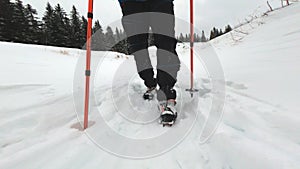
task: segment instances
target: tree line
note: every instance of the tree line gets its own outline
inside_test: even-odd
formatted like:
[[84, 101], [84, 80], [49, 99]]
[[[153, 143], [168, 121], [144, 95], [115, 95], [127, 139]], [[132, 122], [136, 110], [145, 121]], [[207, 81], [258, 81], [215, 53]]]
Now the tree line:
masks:
[[[22, 0], [17, 0], [13, 3], [8, 0], [0, 0], [0, 41], [5, 41], [22, 43], [48, 45], [63, 47], [82, 48], [86, 41], [87, 19], [83, 16], [80, 15], [75, 6], [74, 5], [68, 15], [59, 3], [53, 7], [50, 3], [47, 3], [45, 12], [40, 20], [37, 16], [37, 11], [29, 4], [23, 5]], [[113, 45], [125, 38], [125, 33], [120, 29], [116, 28], [114, 33], [111, 27], [107, 27], [105, 33], [104, 32], [98, 20], [96, 20], [92, 29], [94, 35], [97, 31], [97, 36], [93, 36], [93, 50], [110, 50]]]
[[211, 40], [218, 37], [231, 31], [232, 31], [232, 29], [230, 25], [227, 25], [224, 30], [224, 32], [222, 29], [218, 29], [214, 27], [211, 31], [210, 34], [210, 40]]
[[[35, 9], [29, 4], [24, 5], [21, 0], [17, 0], [13, 3], [8, 0], [0, 0], [0, 41], [5, 41], [21, 43], [46, 45], [57, 46], [61, 47], [82, 48], [86, 41], [87, 27], [87, 19], [79, 13], [75, 6], [73, 6], [69, 14], [62, 8], [60, 4], [53, 6], [48, 2], [46, 6], [45, 11], [41, 20], [37, 16], [38, 14], [36, 9]], [[124, 53], [128, 53], [126, 35], [122, 29], [116, 28], [113, 32], [112, 28], [108, 26], [104, 31], [98, 19], [94, 23], [92, 30], [93, 35], [92, 42], [92, 50], [110, 50]], [[209, 39], [205, 37], [204, 31], [203, 30], [201, 36], [197, 34], [194, 35], [195, 42], [205, 42], [223, 34], [223, 30], [219, 31], [215, 27], [212, 31]], [[179, 42], [188, 42], [191, 35], [186, 34], [186, 35], [181, 34], [177, 38]], [[149, 32], [149, 46], [153, 45], [153, 34]], [[232, 28], [228, 25], [225, 29], [224, 33], [229, 32]]]
[[[194, 42], [206, 42], [213, 39], [218, 37], [231, 31], [232, 31], [232, 29], [230, 25], [226, 25], [224, 30], [215, 28], [215, 27], [211, 30], [210, 35], [210, 36], [211, 37], [207, 38], [204, 31], [202, 31], [201, 36], [199, 34], [195, 33], [194, 36]], [[182, 33], [180, 33], [180, 34], [177, 38], [179, 42], [190, 42], [191, 35], [189, 34], [182, 35], [184, 34]]]
[[[205, 33], [203, 30], [201, 36], [199, 34], [195, 33], [194, 34], [194, 42], [207, 42], [208, 40], [205, 35]], [[181, 42], [190, 42], [191, 34], [187, 34], [183, 35], [183, 33], [180, 33], [179, 37], [177, 37], [178, 41]]]

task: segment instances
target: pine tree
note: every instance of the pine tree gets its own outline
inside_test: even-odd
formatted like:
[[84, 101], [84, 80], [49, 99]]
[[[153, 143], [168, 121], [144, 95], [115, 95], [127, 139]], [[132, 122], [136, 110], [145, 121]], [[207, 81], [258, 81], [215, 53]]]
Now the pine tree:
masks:
[[120, 32], [118, 28], [116, 26], [115, 33], [115, 38], [116, 42], [118, 42], [122, 40], [120, 36]]
[[230, 25], [227, 25], [225, 28], [225, 33], [227, 33], [231, 31], [232, 31], [232, 29]]
[[214, 39], [215, 38], [215, 34], [214, 30], [211, 30], [210, 35], [210, 40]]
[[83, 16], [81, 18], [81, 31], [82, 29], [81, 34], [82, 32], [81, 36], [82, 40], [82, 44], [85, 44], [86, 43], [87, 31], [87, 27], [88, 23], [86, 18]]
[[120, 39], [124, 40], [125, 39], [127, 38], [126, 34], [121, 28], [119, 31], [120, 35]]
[[70, 36], [69, 41], [73, 43], [71, 45], [72, 47], [81, 48], [84, 43], [82, 43], [83, 41], [82, 32], [82, 28], [79, 14], [75, 6], [73, 6], [72, 9], [71, 13], [70, 26], [71, 31], [70, 32]]
[[13, 29], [12, 24], [13, 8], [13, 4], [9, 1], [11, 0], [0, 0], [0, 40], [7, 41], [11, 41], [12, 39]]
[[219, 36], [219, 30], [216, 28], [214, 28], [214, 32], [215, 38]]
[[105, 40], [106, 50], [112, 50], [112, 48], [115, 44], [116, 43], [114, 37], [113, 32], [110, 26], [108, 26], [106, 30], [105, 36]]
[[58, 3], [55, 7], [53, 20], [55, 24], [53, 24], [54, 35], [54, 39], [53, 39], [56, 46], [62, 46], [66, 47], [70, 46], [71, 42], [69, 41], [70, 29], [70, 21], [65, 12], [63, 8], [62, 9]]
[[185, 36], [185, 42], [190, 42], [190, 36], [191, 35], [187, 34]]
[[200, 41], [202, 42], [206, 42], [207, 40], [205, 36], [205, 32], [203, 30], [202, 33]]
[[214, 27], [211, 32], [210, 36], [210, 40], [211, 40], [221, 35], [222, 35], [222, 31], [220, 28], [220, 32], [217, 28]]
[[118, 52], [128, 54], [128, 49], [126, 36], [124, 32], [125, 31], [123, 31], [120, 29], [116, 28], [116, 29], [115, 33], [116, 31], [115, 37], [116, 43], [112, 48], [112, 50]]
[[97, 32], [98, 31], [102, 32], [103, 34], [103, 30], [101, 25], [99, 21], [100, 20], [96, 20], [94, 25], [92, 29], [92, 32], [93, 34]]
[[195, 42], [200, 42], [201, 38], [200, 37], [196, 32], [194, 36], [195, 36]]
[[13, 12], [14, 11], [12, 19], [12, 26], [14, 29], [12, 36], [12, 40], [15, 42], [22, 42], [20, 43], [27, 41], [25, 40], [26, 36], [27, 32], [26, 33], [27, 27], [27, 21], [25, 15], [25, 9], [22, 2], [23, 1], [17, 0], [16, 1], [13, 6], [14, 8]]
[[184, 38], [183, 34], [181, 32], [178, 39], [180, 42], [184, 42], [185, 39]]
[[37, 20], [38, 18], [36, 17], [37, 13], [38, 12], [34, 9], [33, 9], [31, 5], [27, 4], [25, 10], [25, 16], [27, 21], [26, 32], [27, 32], [26, 37], [26, 43], [40, 43], [40, 29], [39, 24]]
[[48, 2], [46, 7], [46, 11], [42, 19], [43, 20], [43, 24], [42, 28], [43, 32], [43, 39], [42, 43], [48, 45], [55, 45], [54, 38], [55, 37], [54, 34], [55, 34], [54, 31], [55, 24], [54, 19], [54, 10], [49, 2]]
[[99, 20], [97, 20], [94, 25], [93, 29], [92, 30], [93, 34], [92, 39], [92, 50], [96, 50], [101, 51], [105, 50], [105, 38], [102, 27], [100, 24]]
[[218, 37], [219, 36], [223, 35], [223, 32], [221, 28], [219, 31]]

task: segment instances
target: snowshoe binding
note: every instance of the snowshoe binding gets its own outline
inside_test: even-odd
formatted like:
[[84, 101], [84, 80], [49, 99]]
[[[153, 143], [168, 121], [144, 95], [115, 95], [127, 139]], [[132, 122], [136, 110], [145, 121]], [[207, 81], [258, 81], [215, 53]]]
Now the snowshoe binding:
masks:
[[161, 114], [160, 117], [160, 121], [159, 121], [163, 126], [163, 127], [167, 126], [171, 127], [175, 122], [177, 117], [177, 112], [175, 107], [176, 103], [175, 100], [169, 100], [166, 102], [161, 102], [159, 107], [160, 109]]
[[155, 93], [156, 89], [156, 87], [151, 87], [153, 88], [148, 88], [146, 92], [144, 93], [143, 98], [146, 100], [153, 100], [154, 98]]

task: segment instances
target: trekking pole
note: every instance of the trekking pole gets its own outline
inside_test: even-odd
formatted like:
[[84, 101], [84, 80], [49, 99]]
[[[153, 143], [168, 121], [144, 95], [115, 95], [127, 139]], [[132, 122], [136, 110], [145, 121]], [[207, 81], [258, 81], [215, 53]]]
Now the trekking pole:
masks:
[[86, 63], [85, 78], [86, 76], [85, 85], [85, 96], [84, 115], [84, 128], [85, 130], [88, 126], [88, 120], [89, 104], [89, 100], [90, 84], [90, 80], [91, 72], [90, 68], [91, 62], [91, 41], [92, 29], [93, 11], [93, 0], [89, 0], [88, 9], [88, 15], [87, 13], [88, 20], [86, 45]]
[[190, 72], [190, 89], [186, 89], [186, 91], [190, 92], [192, 98], [194, 93], [200, 91], [196, 89], [194, 89], [194, 4], [193, 0], [190, 0]]

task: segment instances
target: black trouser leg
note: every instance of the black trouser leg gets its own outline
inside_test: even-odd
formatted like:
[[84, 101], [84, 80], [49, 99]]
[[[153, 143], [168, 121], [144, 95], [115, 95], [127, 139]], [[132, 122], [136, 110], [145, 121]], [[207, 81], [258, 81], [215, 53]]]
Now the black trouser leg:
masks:
[[157, 98], [161, 101], [163, 100], [176, 99], [176, 92], [173, 88], [177, 80], [177, 74], [180, 68], [180, 61], [177, 54], [176, 49], [177, 40], [175, 38], [175, 23], [174, 10], [173, 3], [171, 2], [156, 0], [152, 0], [154, 1], [150, 1], [152, 6], [151, 8], [151, 12], [155, 12], [155, 14], [151, 15], [150, 24], [151, 28], [154, 33], [154, 37], [155, 45], [158, 48], [157, 53], [157, 81], [160, 87]]
[[[150, 26], [154, 34], [154, 42], [156, 47], [158, 48], [157, 53], [157, 81], [160, 87], [160, 91], [158, 93], [158, 100], [176, 99], [176, 92], [173, 88], [177, 80], [177, 73], [180, 67], [180, 62], [175, 49], [177, 41], [175, 38], [175, 29], [174, 31], [175, 23], [174, 10], [173, 3], [171, 2], [159, 0], [150, 0], [146, 2], [125, 2], [122, 8], [123, 14], [122, 23], [125, 31], [128, 37], [129, 48], [129, 52], [134, 55], [140, 77], [145, 81], [145, 85], [149, 87], [152, 85], [157, 84], [153, 78], [153, 70], [149, 56], [148, 49], [148, 33]], [[146, 14], [143, 12], [156, 12], [152, 14]], [[133, 16], [129, 16], [127, 15], [141, 13]]]
[[[128, 45], [129, 53], [133, 55], [136, 62], [137, 69], [140, 77], [144, 80], [145, 85], [150, 88], [156, 86], [156, 81], [154, 78], [154, 74], [149, 55], [148, 50], [148, 33], [150, 25], [146, 14], [138, 14], [136, 13], [141, 13], [147, 11], [148, 6], [142, 2], [124, 2], [122, 9], [123, 15], [122, 22], [124, 29], [128, 37]], [[132, 16], [131, 14], [136, 14], [136, 15]]]

